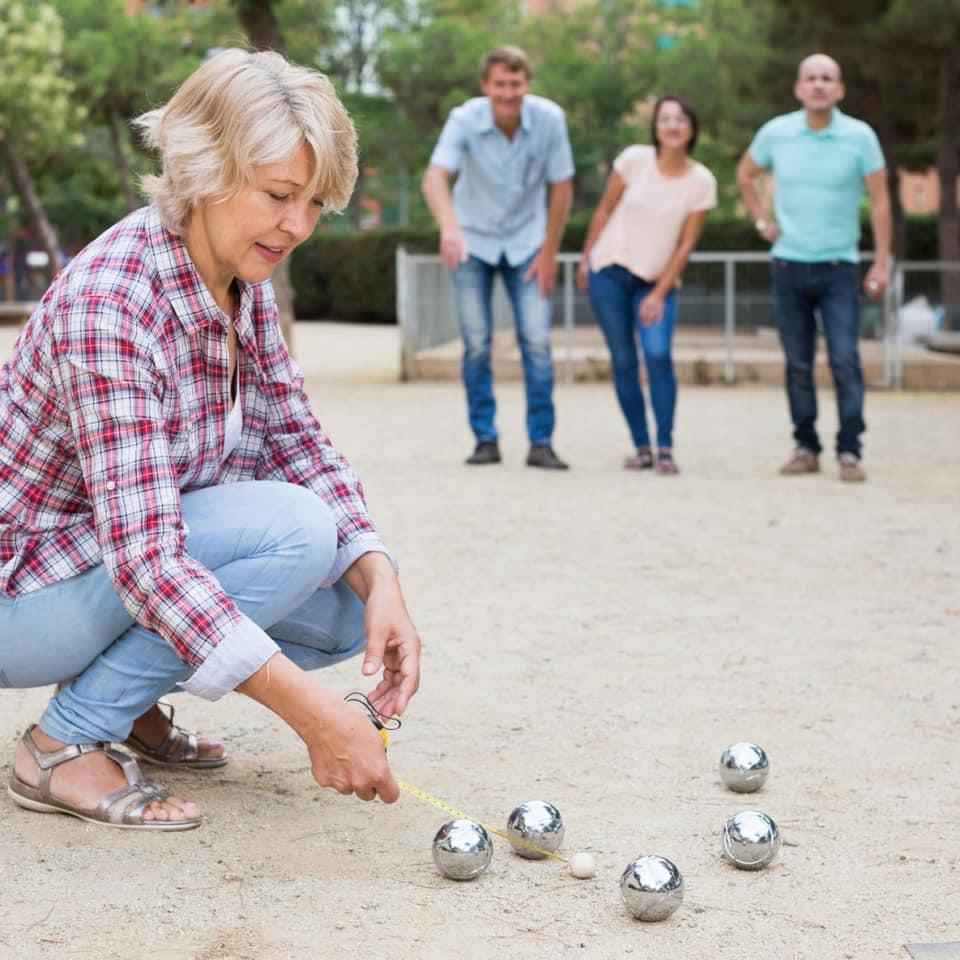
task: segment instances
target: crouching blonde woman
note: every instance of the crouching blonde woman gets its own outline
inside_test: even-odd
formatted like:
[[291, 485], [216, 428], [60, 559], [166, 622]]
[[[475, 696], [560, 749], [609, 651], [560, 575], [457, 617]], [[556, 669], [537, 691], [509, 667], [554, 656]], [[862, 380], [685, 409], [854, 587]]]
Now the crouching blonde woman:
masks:
[[327, 211], [344, 208], [356, 179], [356, 135], [328, 80], [275, 54], [229, 50], [203, 64], [164, 106], [137, 121], [162, 158], [162, 173], [145, 183], [153, 203], [125, 218], [89, 245], [53, 282], [0, 372], [0, 687], [58, 686], [45, 711], [17, 746], [9, 788], [13, 801], [33, 811], [65, 813], [107, 825], [155, 830], [188, 829], [201, 823], [198, 805], [143, 779], [135, 758], [112, 745], [125, 745], [153, 763], [203, 768], [226, 762], [223, 745], [180, 730], [157, 700], [177, 686], [212, 701], [236, 690], [274, 711], [302, 737], [316, 782], [345, 794], [394, 801], [399, 793], [379, 737], [370, 720], [306, 672], [363, 652], [362, 674], [380, 677], [369, 698], [383, 714], [401, 714], [419, 684], [419, 639], [408, 615], [394, 566], [369, 517], [360, 481], [316, 421], [281, 336], [270, 276]]

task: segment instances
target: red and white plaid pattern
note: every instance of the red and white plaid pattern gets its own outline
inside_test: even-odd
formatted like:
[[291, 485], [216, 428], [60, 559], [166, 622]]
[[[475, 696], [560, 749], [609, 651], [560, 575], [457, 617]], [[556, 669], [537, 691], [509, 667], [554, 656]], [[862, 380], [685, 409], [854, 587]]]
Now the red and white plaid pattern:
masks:
[[168, 639], [186, 662], [198, 665], [245, 621], [209, 571], [186, 555], [180, 492], [238, 480], [275, 479], [310, 487], [331, 507], [338, 524], [338, 554], [331, 583], [362, 553], [383, 548], [368, 516], [360, 481], [312, 416], [299, 370], [292, 362], [282, 339], [270, 283], [243, 285], [236, 327], [244, 428], [239, 445], [221, 466], [229, 392], [226, 318], [201, 280], [181, 240], [163, 227], [151, 206], [128, 216], [87, 247], [54, 281], [0, 371], [0, 589], [12, 598], [72, 577], [104, 562], [127, 611], [142, 625]]

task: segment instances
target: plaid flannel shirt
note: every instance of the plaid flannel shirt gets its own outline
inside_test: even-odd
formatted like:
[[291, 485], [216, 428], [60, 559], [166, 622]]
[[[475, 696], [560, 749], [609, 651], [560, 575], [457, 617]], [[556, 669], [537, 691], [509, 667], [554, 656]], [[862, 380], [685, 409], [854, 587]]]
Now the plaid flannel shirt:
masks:
[[300, 371], [290, 359], [280, 332], [271, 284], [243, 284], [235, 324], [244, 426], [238, 447], [221, 463], [229, 399], [227, 319], [203, 283], [181, 240], [164, 228], [152, 206], [130, 214], [87, 247], [53, 282], [0, 371], [0, 591], [13, 598], [77, 575], [103, 562], [128, 612], [141, 625], [171, 642], [181, 659], [197, 668], [185, 687], [213, 700], [247, 678], [277, 650], [275, 643], [227, 598], [213, 574], [186, 553], [180, 493], [230, 481], [274, 479], [309, 487], [329, 505], [338, 523], [338, 555], [325, 585], [333, 584], [363, 552], [386, 551], [368, 516], [360, 482], [311, 414]]

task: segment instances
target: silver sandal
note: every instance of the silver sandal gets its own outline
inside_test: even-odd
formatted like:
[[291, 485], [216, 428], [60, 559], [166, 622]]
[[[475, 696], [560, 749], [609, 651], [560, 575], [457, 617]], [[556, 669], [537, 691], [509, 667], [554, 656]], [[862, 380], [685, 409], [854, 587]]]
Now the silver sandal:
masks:
[[163, 742], [156, 746], [150, 746], [132, 732], [122, 744], [136, 752], [143, 761], [160, 766], [190, 769], [208, 769], [221, 767], [226, 764], [228, 759], [225, 755], [211, 756], [202, 756], [199, 751], [199, 742], [197, 734], [177, 726], [174, 722], [174, 707], [168, 703], [160, 702], [156, 706], [167, 713], [170, 726], [166, 737]]
[[[155, 801], [165, 801], [169, 796], [169, 792], [143, 777], [135, 759], [100, 742], [72, 744], [53, 752], [41, 752], [33, 737], [34, 725], [24, 733], [22, 740], [38, 768], [38, 786], [29, 786], [12, 771], [8, 787], [8, 794], [19, 806], [41, 813], [62, 813], [90, 822], [121, 828], [163, 831], [182, 831], [200, 826], [202, 819], [197, 817], [175, 820], [146, 820], [143, 815], [148, 805]], [[53, 769], [83, 755], [96, 752], [101, 752], [123, 769], [128, 785], [104, 797], [92, 811], [53, 797], [49, 789]]]

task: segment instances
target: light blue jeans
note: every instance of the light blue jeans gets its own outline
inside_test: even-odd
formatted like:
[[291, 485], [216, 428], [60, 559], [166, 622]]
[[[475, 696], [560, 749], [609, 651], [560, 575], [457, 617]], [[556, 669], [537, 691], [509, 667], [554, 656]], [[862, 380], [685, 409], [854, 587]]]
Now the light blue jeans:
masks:
[[452, 273], [459, 322], [464, 344], [462, 373], [467, 395], [469, 422], [478, 443], [497, 440], [491, 357], [492, 321], [492, 291], [495, 274], [500, 273], [513, 310], [526, 387], [526, 426], [531, 445], [550, 445], [555, 422], [553, 399], [553, 368], [549, 338], [552, 302], [541, 294], [536, 278], [524, 282], [523, 277], [534, 257], [511, 267], [503, 257], [495, 266], [472, 256]]
[[[221, 485], [186, 493], [182, 499], [183, 516], [188, 528], [187, 553], [211, 570], [239, 609], [267, 631], [288, 657], [304, 669], [320, 668], [357, 654], [365, 647], [364, 605], [342, 578], [332, 588], [319, 588], [332, 566], [337, 548], [334, 517], [323, 501], [306, 488], [275, 481], [251, 481]], [[136, 624], [121, 603], [102, 564], [84, 574], [14, 599], [0, 594], [0, 687], [35, 687], [71, 680], [50, 702], [39, 724], [44, 732], [66, 743], [125, 740], [135, 720], [195, 669], [179, 659], [169, 643]]]

